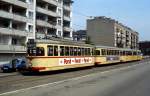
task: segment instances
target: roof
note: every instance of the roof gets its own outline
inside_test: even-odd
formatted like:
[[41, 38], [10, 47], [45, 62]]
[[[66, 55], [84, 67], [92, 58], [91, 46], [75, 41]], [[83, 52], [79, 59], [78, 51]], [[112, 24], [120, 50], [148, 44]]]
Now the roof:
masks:
[[63, 40], [59, 41], [51, 40], [37, 40], [34, 42], [42, 44], [55, 44], [68, 45], [82, 46], [94, 47], [94, 46], [89, 44], [85, 44], [84, 42], [77, 41]]
[[98, 45], [100, 46], [94, 46], [97, 48], [104, 48], [111, 49], [120, 50], [129, 51], [133, 51], [137, 49], [134, 49], [122, 48], [112, 47], [108, 46], [104, 46]]

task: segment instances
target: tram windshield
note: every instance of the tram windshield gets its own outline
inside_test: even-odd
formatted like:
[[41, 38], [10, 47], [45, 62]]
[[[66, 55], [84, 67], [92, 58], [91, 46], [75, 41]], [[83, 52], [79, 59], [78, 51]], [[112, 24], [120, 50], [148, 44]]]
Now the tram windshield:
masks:
[[31, 56], [44, 56], [44, 48], [42, 47], [37, 47], [33, 49], [28, 49], [28, 55]]

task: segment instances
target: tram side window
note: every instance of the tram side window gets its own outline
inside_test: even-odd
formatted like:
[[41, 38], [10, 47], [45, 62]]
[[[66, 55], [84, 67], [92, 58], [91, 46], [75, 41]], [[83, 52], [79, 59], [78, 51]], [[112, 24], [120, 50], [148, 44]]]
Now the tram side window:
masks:
[[118, 55], [117, 52], [117, 50], [114, 50], [114, 55]]
[[100, 55], [100, 50], [95, 50], [95, 55]]
[[122, 56], [123, 55], [123, 51], [120, 51], [120, 55]]
[[73, 52], [74, 54], [73, 47], [70, 47], [70, 56], [72, 56], [74, 55]]
[[64, 46], [60, 46], [60, 56], [64, 56]]
[[31, 56], [36, 56], [36, 49], [28, 49], [28, 55]]
[[74, 56], [75, 56], [79, 55], [77, 53], [77, 47], [74, 47]]
[[82, 53], [81, 51], [83, 57], [85, 54], [84, 48], [81, 49]]
[[123, 55], [125, 56], [126, 55], [126, 51], [123, 51]]
[[106, 50], [106, 55], [109, 55], [109, 50]]
[[110, 55], [110, 50], [107, 50], [107, 55]]
[[88, 53], [86, 54], [90, 56], [91, 55], [90, 48], [88, 48], [87, 51]]
[[89, 49], [85, 48], [85, 53], [86, 57], [88, 54], [88, 50]]
[[48, 56], [53, 56], [53, 46], [48, 46]]
[[94, 49], [92, 47], [92, 57], [94, 54]]
[[58, 46], [54, 46], [54, 56], [58, 56]]
[[129, 51], [129, 55], [132, 55], [132, 51]]
[[131, 51], [127, 51], [127, 55], [132, 55], [132, 52]]
[[110, 55], [114, 55], [113, 50], [110, 50]]
[[69, 47], [65, 47], [65, 56], [69, 56]]
[[102, 49], [102, 55], [106, 55], [106, 50], [104, 49]]
[[81, 56], [81, 48], [78, 48], [78, 56]]
[[111, 55], [115, 55], [114, 52], [114, 50], [111, 50]]
[[36, 50], [36, 56], [44, 56], [44, 48], [42, 47], [37, 47]]
[[117, 51], [117, 55], [120, 55], [120, 51], [118, 49]]
[[107, 50], [107, 55], [111, 55], [111, 50]]

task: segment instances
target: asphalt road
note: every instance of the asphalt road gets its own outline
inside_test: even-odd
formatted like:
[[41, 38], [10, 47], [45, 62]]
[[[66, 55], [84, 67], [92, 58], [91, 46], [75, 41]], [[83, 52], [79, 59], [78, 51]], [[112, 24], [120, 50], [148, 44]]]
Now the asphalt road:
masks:
[[[8, 79], [4, 82], [1, 78], [0, 81], [0, 95], [9, 96], [149, 96], [150, 84], [149, 85], [150, 77], [149, 75], [150, 71], [150, 62], [146, 60], [147, 61], [141, 62], [136, 62], [128, 64], [115, 65], [115, 67], [110, 66], [102, 68], [101, 67], [94, 69], [96, 71], [92, 72], [93, 69], [84, 70], [80, 71], [70, 72], [59, 74], [48, 75], [36, 76], [24, 76], [20, 75], [15, 77], [13, 76], [12, 78], [6, 77], [2, 79]], [[39, 85], [34, 85], [35, 83], [39, 83]], [[11, 83], [11, 82], [15, 82], [16, 83]]]

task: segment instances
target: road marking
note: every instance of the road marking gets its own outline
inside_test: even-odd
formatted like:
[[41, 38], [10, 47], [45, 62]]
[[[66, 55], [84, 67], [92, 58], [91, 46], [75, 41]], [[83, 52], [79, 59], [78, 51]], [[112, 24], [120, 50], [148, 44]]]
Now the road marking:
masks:
[[[38, 88], [50, 85], [58, 84], [63, 83], [67, 81], [72, 81], [81, 79], [86, 77], [90, 77], [95, 75], [98, 74], [105, 74], [118, 71], [124, 70], [134, 67], [138, 66], [138, 65], [142, 63], [138, 63], [139, 64], [137, 64], [130, 66], [125, 67], [117, 69], [113, 69], [108, 71], [99, 72], [95, 73], [93, 73], [86, 75], [82, 76], [69, 79], [58, 81], [50, 83], [39, 85], [27, 88], [17, 90], [3, 93], [0, 94], [0, 96], [5, 95], [11, 94], [15, 93], [22, 92], [36, 88]], [[146, 64], [150, 62], [146, 62], [144, 63], [142, 64]]]

